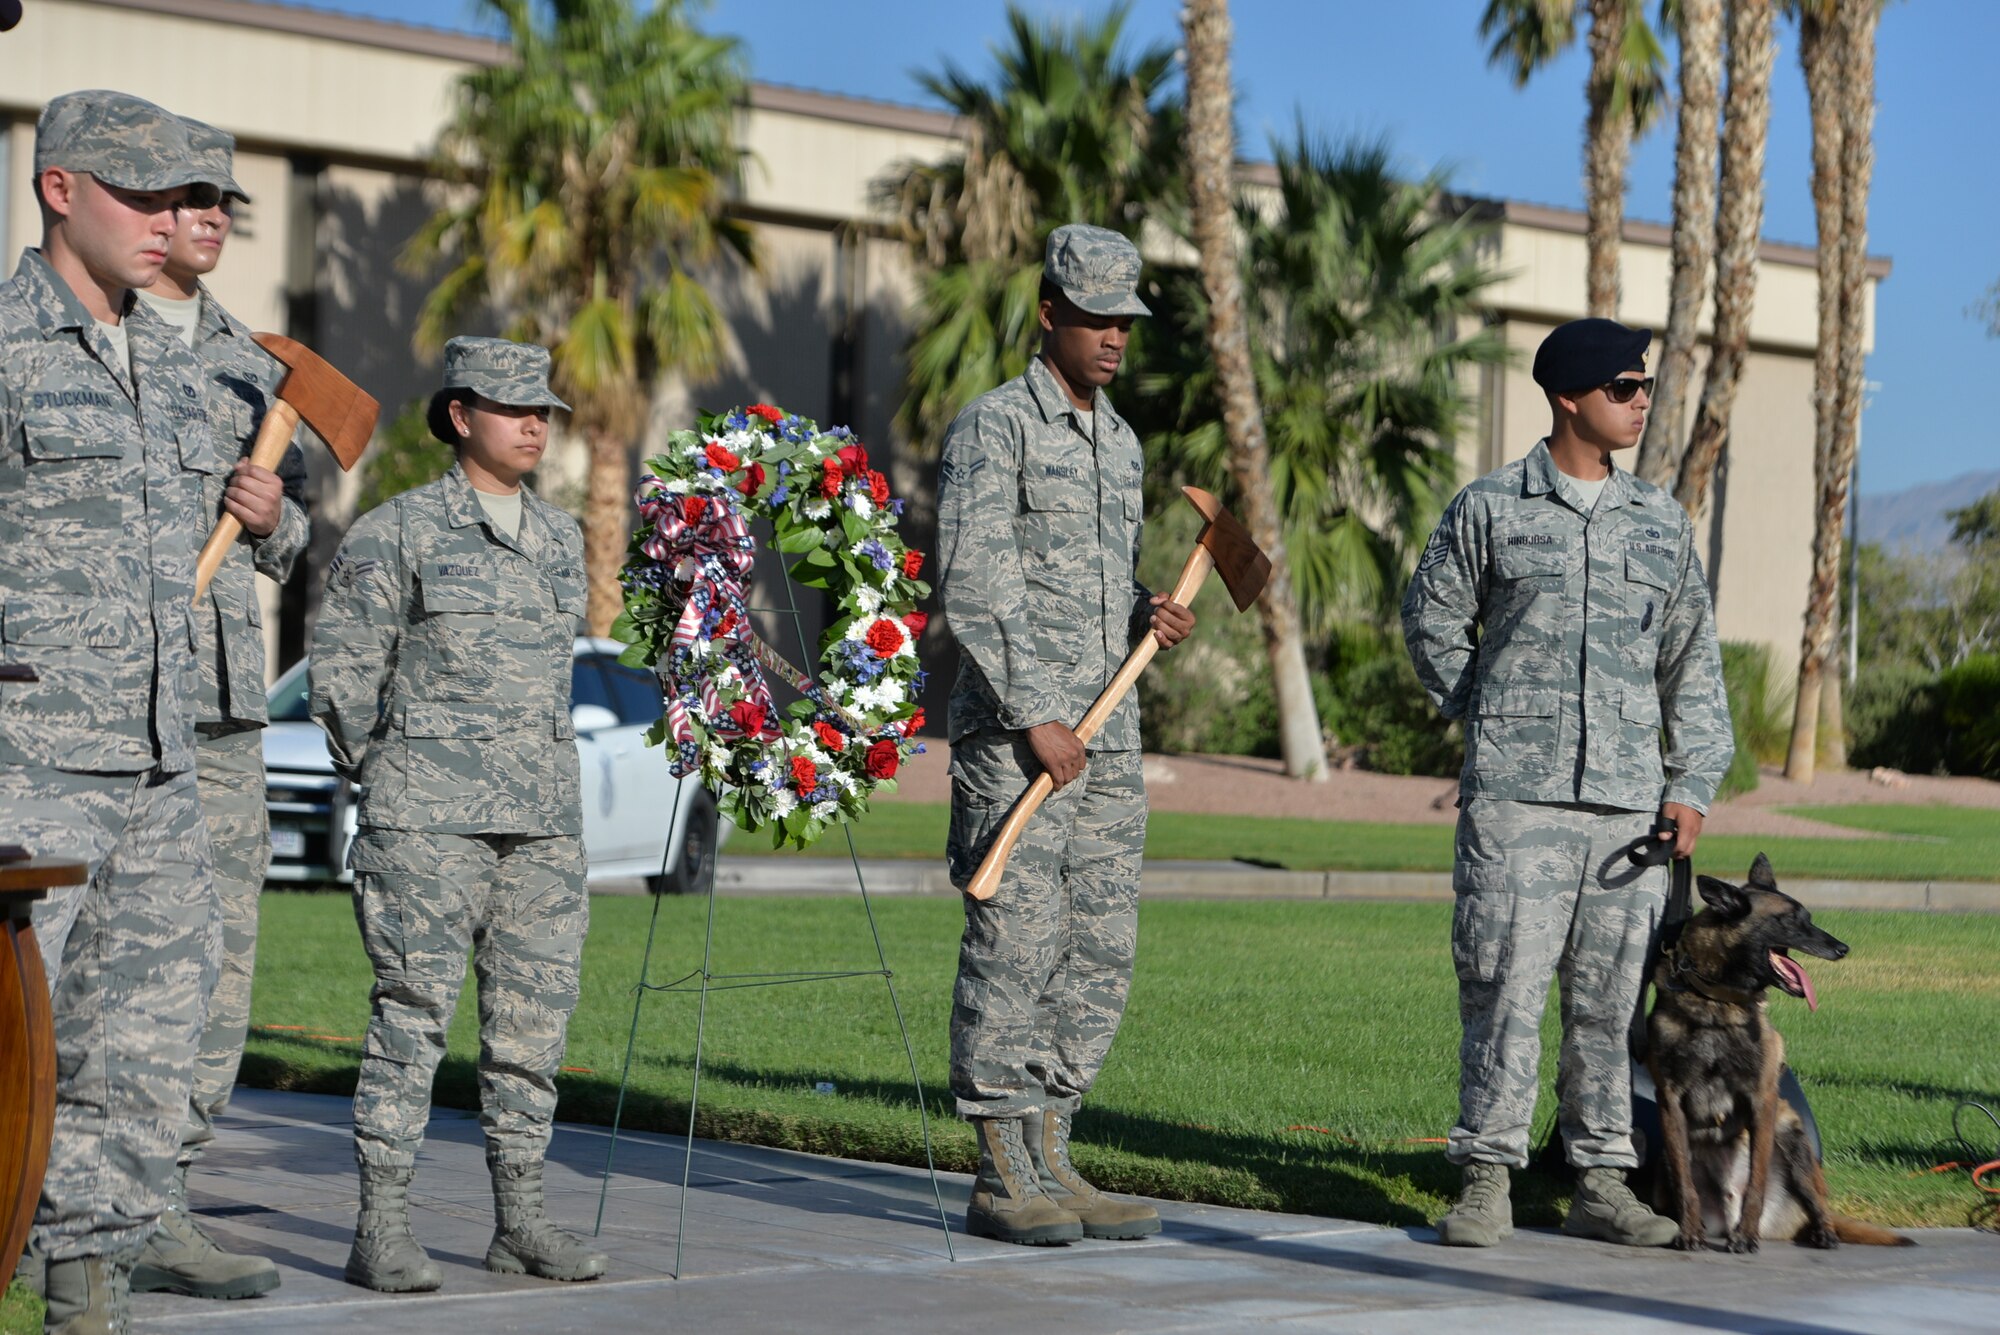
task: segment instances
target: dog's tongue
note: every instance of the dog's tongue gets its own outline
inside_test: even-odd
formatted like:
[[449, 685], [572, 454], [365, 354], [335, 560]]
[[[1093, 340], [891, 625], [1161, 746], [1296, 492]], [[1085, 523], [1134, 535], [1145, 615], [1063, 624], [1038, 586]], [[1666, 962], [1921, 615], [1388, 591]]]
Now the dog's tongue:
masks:
[[1811, 1010], [1816, 1010], [1817, 1003], [1815, 990], [1806, 972], [1795, 960], [1780, 952], [1772, 951], [1770, 957], [1773, 968], [1788, 985], [1802, 995]]

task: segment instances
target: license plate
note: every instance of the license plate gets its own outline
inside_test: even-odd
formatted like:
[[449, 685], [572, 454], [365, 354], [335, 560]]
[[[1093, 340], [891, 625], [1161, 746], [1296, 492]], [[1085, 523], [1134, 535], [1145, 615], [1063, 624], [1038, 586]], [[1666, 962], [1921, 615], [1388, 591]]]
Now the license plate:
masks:
[[305, 833], [301, 830], [288, 828], [274, 827], [271, 831], [272, 854], [275, 858], [292, 859], [304, 857], [306, 844]]

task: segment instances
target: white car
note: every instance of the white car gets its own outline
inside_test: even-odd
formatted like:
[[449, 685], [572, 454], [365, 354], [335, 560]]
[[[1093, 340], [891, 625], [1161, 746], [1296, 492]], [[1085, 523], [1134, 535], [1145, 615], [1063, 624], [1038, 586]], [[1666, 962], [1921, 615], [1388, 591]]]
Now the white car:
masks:
[[[644, 733], [661, 714], [661, 698], [653, 675], [617, 662], [622, 645], [607, 639], [577, 638], [574, 648], [572, 708], [580, 760], [584, 844], [590, 881], [642, 877], [654, 893], [702, 893], [712, 886], [716, 853], [731, 829], [697, 776], [674, 780], [664, 748], [644, 745]], [[263, 737], [273, 857], [268, 879], [279, 882], [348, 881], [347, 851], [355, 830], [355, 805], [349, 784], [334, 773], [324, 733], [307, 713], [308, 661], [302, 660], [279, 677], [269, 690], [271, 722]]]

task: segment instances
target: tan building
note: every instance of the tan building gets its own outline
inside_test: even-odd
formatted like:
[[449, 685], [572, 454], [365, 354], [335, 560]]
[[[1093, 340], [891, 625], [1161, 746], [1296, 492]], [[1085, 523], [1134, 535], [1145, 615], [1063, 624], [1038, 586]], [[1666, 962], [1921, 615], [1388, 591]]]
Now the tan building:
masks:
[[[35, 113], [50, 96], [83, 86], [118, 86], [227, 129], [239, 138], [237, 177], [253, 197], [213, 286], [246, 322], [304, 340], [378, 396], [387, 415], [434, 388], [436, 368], [413, 355], [409, 337], [427, 284], [397, 267], [398, 252], [435, 202], [425, 156], [449, 109], [453, 81], [472, 64], [500, 59], [502, 47], [484, 39], [241, 0], [32, 0], [22, 25], [0, 39], [0, 228], [7, 264], [40, 233], [29, 177]], [[954, 149], [953, 118], [941, 113], [757, 84], [743, 115], [743, 139], [753, 156], [737, 211], [757, 224], [765, 271], [724, 281], [719, 295], [731, 317], [737, 353], [724, 379], [696, 390], [663, 384], [653, 405], [656, 426], [689, 421], [695, 408], [762, 399], [853, 428], [870, 443], [891, 442], [912, 283], [909, 260], [868, 204], [868, 184], [901, 159], [938, 159]], [[1796, 662], [1813, 524], [1811, 379], [1816, 287], [1811, 250], [1764, 245], [1750, 359], [1734, 420], [1735, 438], [1702, 551], [1718, 578], [1722, 636], [1770, 643], [1782, 673]], [[1526, 371], [1535, 345], [1552, 325], [1584, 313], [1584, 218], [1573, 211], [1500, 203], [1493, 261], [1505, 272], [1493, 312], [1519, 362], [1482, 382], [1479, 423], [1460, 443], [1461, 471], [1468, 477], [1525, 453], [1547, 428], [1546, 404]], [[354, 483], [315, 459], [315, 556], [272, 626], [275, 667], [301, 653], [318, 577], [352, 508]], [[1669, 262], [1665, 227], [1631, 223], [1622, 255], [1627, 322], [1664, 326]], [[552, 460], [556, 498], [579, 480], [580, 451]], [[901, 492], [926, 489], [929, 478], [905, 457], [893, 470]]]

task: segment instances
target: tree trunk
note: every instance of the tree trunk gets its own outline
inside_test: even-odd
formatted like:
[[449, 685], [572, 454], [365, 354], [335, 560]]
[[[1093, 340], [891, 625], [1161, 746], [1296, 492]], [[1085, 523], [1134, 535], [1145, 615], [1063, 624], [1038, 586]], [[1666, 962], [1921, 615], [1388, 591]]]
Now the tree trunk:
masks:
[[1715, 238], [1717, 145], [1722, 49], [1722, 0], [1681, 0], [1679, 105], [1673, 206], [1670, 305], [1665, 336], [1656, 365], [1656, 389], [1635, 472], [1643, 479], [1661, 487], [1672, 487], [1686, 446], [1686, 410], [1693, 380], [1699, 321], [1706, 298]]
[[[1831, 427], [1816, 419], [1816, 439], [1827, 437], [1826, 459], [1816, 458], [1818, 505], [1813, 552], [1814, 562], [1802, 640], [1801, 691], [1786, 768], [1788, 776], [1809, 783], [1814, 775], [1823, 676], [1831, 667], [1838, 620], [1839, 568], [1864, 389], [1863, 338], [1865, 330], [1867, 207], [1872, 176], [1875, 36], [1880, 9], [1877, 0], [1836, 0], [1817, 40], [1808, 74], [1808, 92], [1813, 101], [1815, 193], [1821, 248], [1824, 253], [1832, 214], [1839, 238], [1831, 264], [1822, 252], [1819, 269], [1823, 286], [1831, 274], [1837, 283], [1838, 319]], [[1819, 140], [1824, 116], [1837, 124], [1837, 145], [1826, 150], [1837, 164], [1837, 187], [1831, 200], [1823, 199], [1818, 177], [1823, 155]], [[1803, 709], [1807, 675], [1813, 676], [1813, 712]], [[1824, 347], [1816, 361], [1816, 395], [1822, 393]], [[1826, 337], [1828, 323], [1824, 293], [1821, 305], [1821, 339]], [[1841, 729], [1844, 721], [1832, 716], [1827, 726]]]
[[1233, 93], [1229, 65], [1231, 26], [1226, 0], [1189, 0], [1182, 14], [1186, 47], [1188, 169], [1191, 219], [1203, 285], [1210, 305], [1207, 339], [1216, 368], [1231, 468], [1245, 525], [1271, 562], [1273, 571], [1257, 603], [1273, 677], [1282, 756], [1288, 776], [1324, 781], [1327, 774], [1323, 737], [1305, 661], [1301, 626], [1283, 541], [1282, 521], [1270, 480], [1269, 455], [1249, 350], [1234, 209]]
[[1674, 494], [1694, 520], [1702, 518], [1717, 461], [1726, 440], [1748, 347], [1763, 207], [1763, 168], [1770, 110], [1769, 87], [1774, 57], [1773, 0], [1728, 0], [1728, 81], [1721, 146], [1721, 175], [1717, 230], [1713, 348], [1693, 429], [1677, 478]]
[[1628, 0], [1590, 0], [1591, 23], [1588, 40], [1591, 63], [1587, 84], [1587, 112], [1584, 166], [1587, 219], [1587, 314], [1615, 319], [1620, 301], [1619, 245], [1622, 231], [1623, 201], [1633, 124], [1631, 109], [1616, 97], [1617, 71], [1628, 15]]
[[626, 435], [606, 428], [588, 428], [589, 464], [583, 531], [588, 588], [587, 619], [589, 634], [604, 637], [623, 608], [623, 596], [619, 578], [633, 526], [631, 462]]

